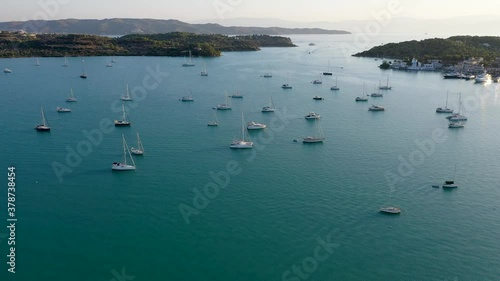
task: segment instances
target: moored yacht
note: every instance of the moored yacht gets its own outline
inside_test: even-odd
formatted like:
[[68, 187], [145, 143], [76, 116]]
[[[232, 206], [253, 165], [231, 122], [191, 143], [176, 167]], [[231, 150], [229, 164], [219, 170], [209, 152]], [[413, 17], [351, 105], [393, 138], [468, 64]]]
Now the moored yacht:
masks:
[[386, 109], [382, 106], [372, 105], [373, 106], [369, 107], [369, 111], [383, 111]]
[[63, 112], [71, 112], [71, 109], [59, 107], [56, 108], [57, 112], [65, 113]]
[[308, 113], [305, 117], [305, 119], [319, 119], [321, 118], [319, 114], [312, 112]]
[[252, 121], [247, 124], [247, 129], [250, 130], [258, 130], [266, 128], [267, 126], [264, 124], [257, 123]]
[[401, 213], [401, 209], [397, 207], [390, 206], [388, 207], [382, 207], [380, 210], [380, 212], [388, 214], [399, 214]]

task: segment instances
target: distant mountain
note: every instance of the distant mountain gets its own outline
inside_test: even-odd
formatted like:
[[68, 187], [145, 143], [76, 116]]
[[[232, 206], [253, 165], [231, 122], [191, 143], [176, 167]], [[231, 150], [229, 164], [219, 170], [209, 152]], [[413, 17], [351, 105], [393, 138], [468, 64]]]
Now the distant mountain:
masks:
[[[380, 32], [384, 34], [392, 33], [401, 34], [428, 34], [433, 36], [446, 37], [456, 34], [469, 35], [488, 35], [495, 36], [500, 35], [497, 28], [500, 24], [500, 19], [498, 16], [486, 15], [480, 16], [471, 16], [434, 19], [427, 19], [403, 17], [393, 17], [385, 27], [381, 28]], [[225, 18], [221, 19], [215, 18], [196, 21], [192, 23], [210, 22], [220, 24], [226, 26], [245, 26], [250, 25], [255, 26], [280, 26], [286, 28], [298, 27], [307, 28], [311, 27], [331, 30], [345, 30], [354, 33], [365, 32], [367, 24], [377, 23], [376, 19], [360, 20], [324, 21], [305, 22], [297, 21], [284, 20], [272, 18]]]
[[186, 32], [198, 34], [248, 35], [254, 34], [271, 35], [312, 34], [349, 34], [349, 32], [340, 30], [331, 30], [315, 28], [292, 28], [270, 27], [223, 26], [215, 23], [201, 24], [192, 24], [176, 20], [136, 19], [131, 19], [118, 18], [114, 19], [105, 19], [101, 20], [87, 19], [82, 20], [76, 19], [53, 20], [47, 21], [40, 20], [20, 22], [0, 22], [0, 30], [9, 31], [14, 31], [23, 30], [27, 32], [40, 33], [75, 34], [109, 35], [144, 34], [151, 34], [175, 32]]

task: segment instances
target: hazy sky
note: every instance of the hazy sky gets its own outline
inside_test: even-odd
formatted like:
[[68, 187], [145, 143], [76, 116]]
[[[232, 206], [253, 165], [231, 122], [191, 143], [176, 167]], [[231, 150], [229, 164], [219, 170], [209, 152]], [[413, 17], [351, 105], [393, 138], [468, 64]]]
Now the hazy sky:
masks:
[[196, 21], [206, 19], [223, 19], [239, 17], [264, 18], [276, 18], [293, 21], [335, 21], [355, 19], [372, 19], [371, 12], [385, 10], [389, 2], [393, 1], [401, 4], [403, 10], [394, 16], [403, 17], [426, 18], [441, 18], [483, 15], [500, 16], [500, 0], [483, 0], [476, 2], [457, 0], [350, 0], [346, 1], [332, 0], [139, 0], [24, 0], [8, 1], [4, 0], [1, 5], [0, 14], [0, 21], [7, 21], [37, 19], [91, 18], [96, 19], [123, 17], [134, 18], [177, 19], [184, 21]]

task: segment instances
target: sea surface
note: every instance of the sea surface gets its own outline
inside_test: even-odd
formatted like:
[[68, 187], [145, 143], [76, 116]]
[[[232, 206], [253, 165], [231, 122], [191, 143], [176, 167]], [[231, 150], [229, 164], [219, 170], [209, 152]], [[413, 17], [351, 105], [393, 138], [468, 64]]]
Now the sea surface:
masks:
[[[257, 52], [225, 52], [220, 58], [195, 58], [196, 67], [182, 67], [185, 58], [157, 57], [104, 57], [68, 58], [70, 66], [62, 68], [63, 58], [39, 58], [40, 66], [35, 66], [36, 58], [0, 59], [0, 69], [11, 68], [14, 73], [0, 75], [0, 168], [4, 170], [0, 195], [0, 258], [1, 280], [174, 280], [178, 281], [291, 280], [498, 280], [500, 273], [500, 145], [500, 83], [476, 84], [472, 81], [444, 80], [440, 73], [379, 70], [381, 59], [350, 57], [352, 53], [385, 43], [433, 36], [387, 34], [363, 39], [352, 35], [292, 36], [296, 48], [265, 48]], [[8, 273], [8, 258], [7, 167], [15, 166], [16, 274]], [[122, 133], [129, 147], [136, 146], [136, 133], [140, 134], [146, 155], [134, 158], [137, 171], [113, 172], [110, 164], [123, 159]], [[248, 151], [230, 150], [229, 143], [241, 135], [242, 112], [245, 120], [269, 125], [261, 132], [248, 132], [256, 148]], [[464, 129], [448, 129], [446, 115], [434, 113], [436, 108], [444, 105], [449, 91], [448, 106], [457, 110], [460, 94], [468, 120]], [[120, 97], [125, 94], [127, 83], [135, 101], [123, 103], [133, 126], [118, 129], [108, 124], [122, 116]], [[217, 111], [218, 127], [206, 126], [214, 117], [214, 107], [237, 90], [245, 97], [230, 100], [231, 111]], [[354, 101], [356, 96], [373, 92], [388, 80], [393, 89], [364, 103]], [[315, 134], [318, 122], [326, 138], [324, 144], [303, 145], [300, 138]], [[41, 106], [52, 129], [49, 134], [34, 131], [41, 118]], [[382, 215], [379, 208], [391, 205], [403, 209], [400, 215]], [[431, 187], [453, 179], [460, 185], [451, 191]], [[277, 109], [273, 114], [260, 112], [272, 99]], [[309, 111], [322, 115], [320, 122], [303, 119]], [[64, 103], [71, 88], [79, 102]], [[385, 106], [385, 112], [368, 112], [372, 104]], [[56, 106], [71, 108], [71, 113], [56, 113]], [[192, 95], [194, 102], [179, 101], [185, 95]], [[82, 61], [89, 79], [81, 79]], [[282, 83], [291, 83], [292, 90], [281, 90]], [[205, 65], [210, 76], [199, 76]], [[321, 76], [323, 85], [310, 83]], [[106, 67], [106, 60], [116, 60], [112, 67]], [[315, 95], [325, 97], [321, 102], [311, 99]], [[329, 90], [337, 81], [340, 91]], [[330, 68], [332, 76], [319, 75]], [[261, 77], [271, 71], [273, 78]]]

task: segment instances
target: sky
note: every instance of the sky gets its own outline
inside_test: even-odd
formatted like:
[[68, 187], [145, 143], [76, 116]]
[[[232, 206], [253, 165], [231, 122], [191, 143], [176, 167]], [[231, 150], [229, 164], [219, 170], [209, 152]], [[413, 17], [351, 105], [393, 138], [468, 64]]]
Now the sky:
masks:
[[481, 0], [480, 5], [476, 5], [469, 1], [455, 0], [340, 0], [139, 0], [25, 0], [7, 1], [3, 0], [0, 11], [0, 21], [20, 21], [36, 19], [43, 19], [47, 20], [73, 18], [81, 19], [134, 18], [175, 19], [188, 22], [196, 22], [213, 19], [225, 20], [224, 19], [245, 17], [250, 18], [274, 18], [291, 21], [308, 22], [327, 21], [366, 20], [373, 19], [373, 14], [389, 11], [388, 6], [401, 7], [395, 12], [391, 12], [393, 17], [407, 17], [423, 19], [429, 19], [485, 15], [492, 16], [500, 16], [500, 0]]

